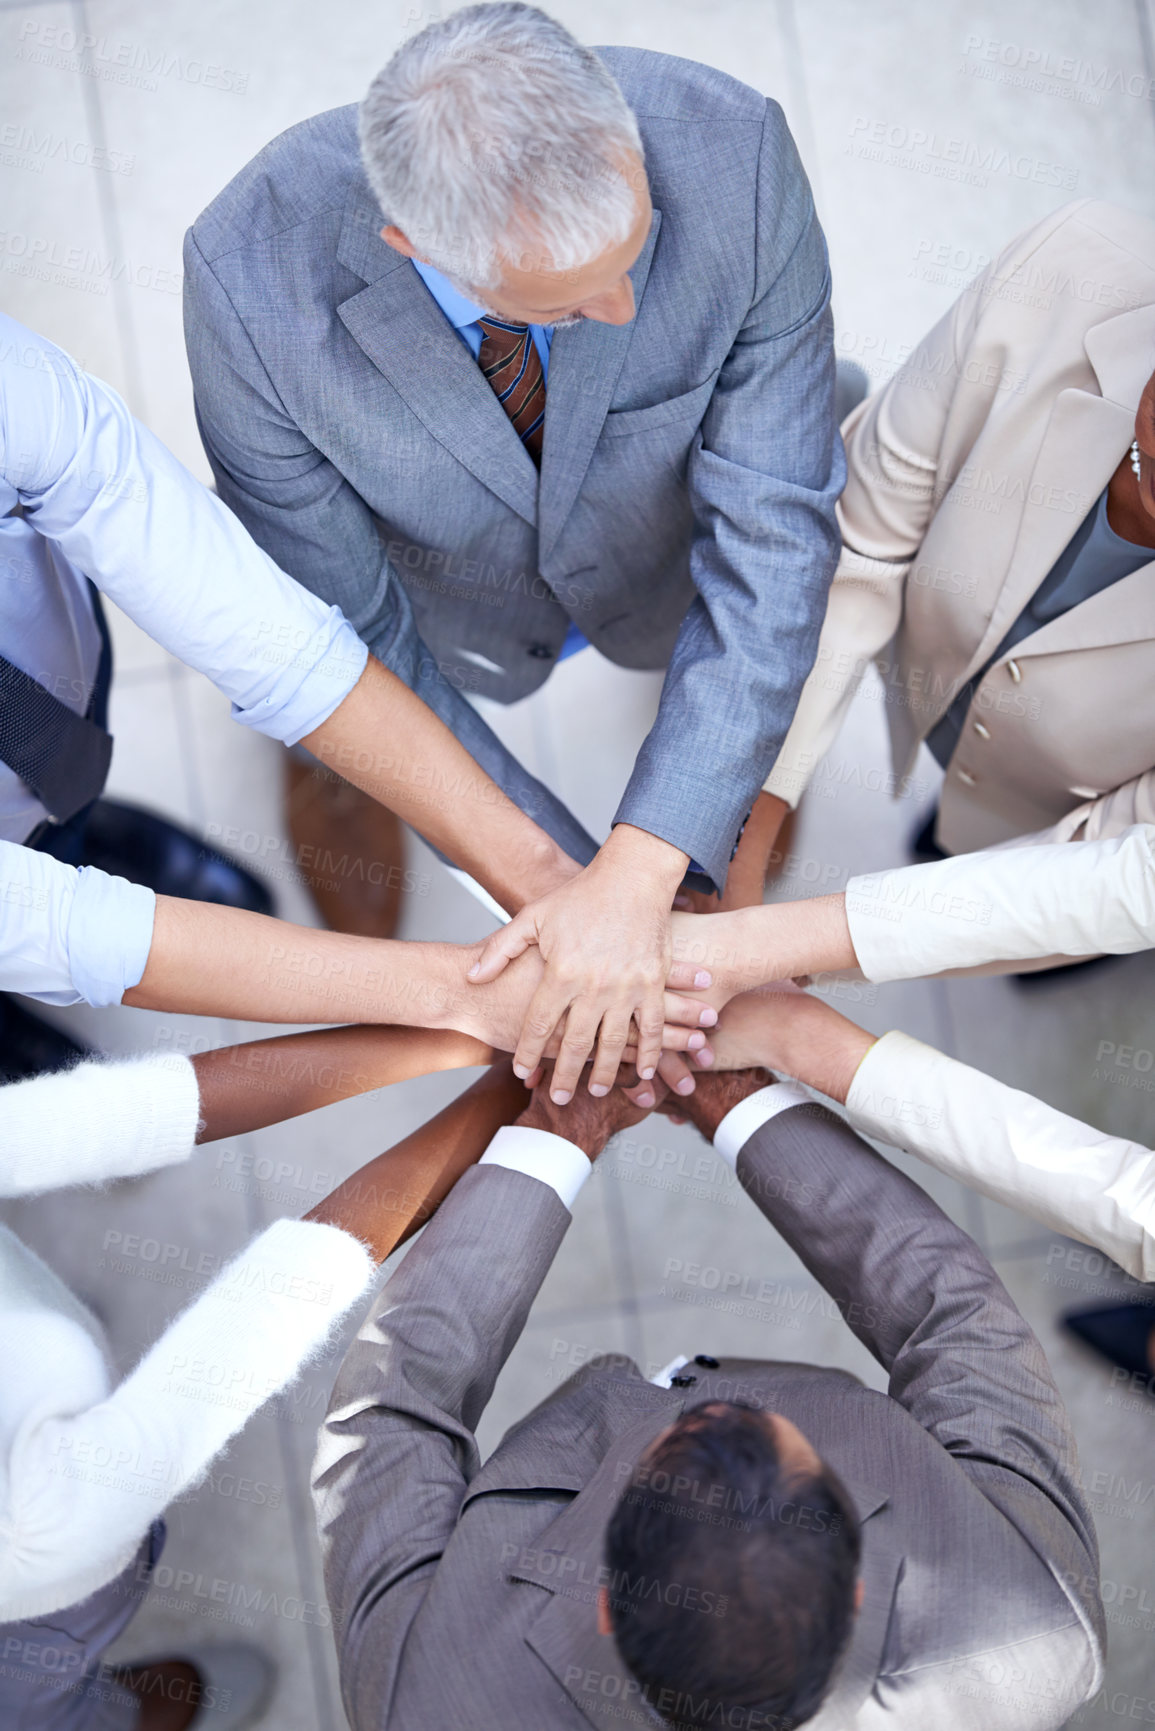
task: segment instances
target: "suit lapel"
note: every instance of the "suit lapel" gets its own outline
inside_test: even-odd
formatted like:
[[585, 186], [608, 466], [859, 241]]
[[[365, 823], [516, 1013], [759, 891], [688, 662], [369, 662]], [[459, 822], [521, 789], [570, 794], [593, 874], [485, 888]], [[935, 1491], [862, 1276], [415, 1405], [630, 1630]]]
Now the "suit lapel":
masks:
[[410, 263], [392, 250], [377, 233], [384, 220], [356, 188], [346, 209], [338, 250], [339, 259], [367, 281], [367, 286], [338, 306], [339, 317], [367, 356], [409, 406], [431, 435], [486, 486], [531, 525], [537, 521], [538, 471], [489, 385], [460, 337], [455, 333]]
[[[1025, 491], [1025, 499], [1011, 560], [986, 628], [958, 676], [961, 683], [985, 664], [1063, 551], [1085, 514], [1105, 487], [1133, 437], [1134, 413], [1088, 392], [1073, 388], [1059, 392]], [[1063, 508], [1064, 500], [1078, 500], [1076, 509]]]
[[[964, 681], [985, 664], [1063, 550], [1081, 519], [1077, 512], [1057, 508], [1056, 502], [1072, 497], [1092, 503], [1106, 485], [1134, 436], [1134, 417], [1142, 389], [1155, 362], [1155, 305], [1143, 305], [1092, 326], [1084, 335], [1084, 348], [1101, 394], [1073, 387], [1057, 395], [1030, 479], [1011, 561], [988, 623], [966, 663], [945, 670], [951, 680]], [[1147, 632], [1123, 633], [1116, 641]]]
[[640, 309], [661, 224], [661, 211], [654, 210], [648, 239], [631, 271], [635, 302], [635, 321], [619, 327], [587, 319], [556, 332], [551, 344], [541, 476], [539, 520], [539, 562], [543, 564], [552, 551], [576, 499], [606, 417]]
[[1084, 651], [1155, 639], [1155, 564], [1154, 560], [1045, 625], [1017, 645], [1013, 653], [1021, 657]]
[[[620, 1661], [615, 1642], [597, 1631], [596, 1602], [601, 1582], [604, 1533], [614, 1505], [639, 1456], [658, 1433], [677, 1417], [682, 1407], [666, 1391], [655, 1389], [653, 1409], [619, 1435], [586, 1488], [560, 1513], [511, 1572], [510, 1578], [542, 1588], [550, 1595], [525, 1638], [590, 1723], [604, 1729], [606, 1711], [623, 1707], [657, 1727], [664, 1723], [642, 1696], [638, 1685]], [[901, 1560], [878, 1523], [868, 1524], [887, 1503], [887, 1495], [857, 1483], [852, 1476], [840, 1473], [863, 1524], [863, 1603], [847, 1650], [821, 1712], [808, 1723], [807, 1731], [847, 1731], [878, 1676]]]

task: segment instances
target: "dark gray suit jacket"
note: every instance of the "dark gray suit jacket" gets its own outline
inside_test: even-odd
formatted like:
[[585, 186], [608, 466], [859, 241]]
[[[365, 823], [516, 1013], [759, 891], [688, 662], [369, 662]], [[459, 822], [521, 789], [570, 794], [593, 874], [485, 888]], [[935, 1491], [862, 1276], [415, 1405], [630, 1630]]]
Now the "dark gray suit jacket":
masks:
[[748, 1141], [737, 1166], [742, 1186], [838, 1304], [847, 1322], [889, 1372], [889, 1394], [874, 1393], [845, 1372], [792, 1363], [724, 1362], [687, 1390], [654, 1388], [632, 1365], [595, 1364], [581, 1371], [509, 1432], [483, 1467], [472, 1433], [570, 1219], [548, 1185], [494, 1166], [468, 1172], [380, 1296], [340, 1372], [319, 1447], [314, 1487], [347, 1711], [355, 1731], [416, 1731], [468, 1725], [472, 1731], [573, 1731], [658, 1722], [594, 1620], [604, 1528], [624, 1478], [649, 1440], [684, 1408], [714, 1398], [747, 1400], [792, 1418], [847, 1484], [863, 1522], [863, 1603], [848, 1652], [814, 1727], [918, 1731], [1029, 1731], [1060, 1726], [1100, 1685], [1104, 1636], [1095, 1533], [1081, 1493], [1070, 1425], [1039, 1345], [979, 1248], [919, 1189], [822, 1108], [804, 1105], [779, 1114]]
[[509, 794], [584, 862], [595, 845], [568, 812], [510, 758], [462, 695], [471, 691], [510, 702], [538, 688], [551, 670], [571, 619], [608, 659], [628, 668], [670, 668], [660, 710], [617, 815], [684, 848], [720, 886], [739, 829], [777, 755], [813, 661], [838, 547], [833, 507], [846, 473], [833, 415], [833, 357], [826, 247], [781, 108], [735, 80], [702, 65], [637, 50], [610, 49], [603, 56], [638, 116], [655, 208], [651, 233], [632, 272], [638, 315], [624, 328], [587, 320], [553, 337], [541, 478], [476, 364], [409, 263], [378, 237], [383, 219], [359, 164], [354, 107], [324, 113], [277, 138], [224, 189], [190, 230], [185, 249], [186, 331], [200, 430], [222, 496], [279, 565], [345, 612], [376, 654], [423, 696]]

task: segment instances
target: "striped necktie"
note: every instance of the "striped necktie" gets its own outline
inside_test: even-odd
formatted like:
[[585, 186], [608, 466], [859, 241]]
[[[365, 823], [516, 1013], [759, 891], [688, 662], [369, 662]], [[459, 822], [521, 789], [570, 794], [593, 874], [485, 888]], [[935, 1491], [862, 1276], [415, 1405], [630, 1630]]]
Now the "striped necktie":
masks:
[[546, 388], [540, 357], [527, 325], [505, 322], [490, 315], [478, 320], [483, 334], [479, 357], [479, 365], [532, 459], [540, 468], [544, 423]]

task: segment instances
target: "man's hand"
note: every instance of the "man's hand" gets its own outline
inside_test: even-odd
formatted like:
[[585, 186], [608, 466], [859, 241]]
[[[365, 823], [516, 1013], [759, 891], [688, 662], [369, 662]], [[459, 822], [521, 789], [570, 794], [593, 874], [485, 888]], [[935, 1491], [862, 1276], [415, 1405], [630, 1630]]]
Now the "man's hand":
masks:
[[665, 1098], [656, 1108], [679, 1121], [688, 1119], [708, 1141], [712, 1141], [717, 1128], [731, 1109], [748, 1096], [773, 1083], [776, 1079], [768, 1070], [757, 1067], [700, 1076], [695, 1093], [686, 1099]]
[[[641, 1107], [629, 1098], [621, 1086], [615, 1086], [604, 1097], [594, 1097], [586, 1090], [580, 1090], [571, 1104], [560, 1108], [551, 1097], [551, 1079], [547, 1074], [535, 1086], [525, 1110], [517, 1120], [519, 1126], [544, 1130], [561, 1137], [581, 1148], [593, 1163], [613, 1135], [642, 1121], [649, 1113], [650, 1107]], [[666, 1092], [660, 1082], [649, 1085], [656, 1090], [659, 1102]]]
[[[484, 952], [483, 944], [461, 948], [445, 945], [439, 960], [441, 973], [449, 972], [437, 998], [437, 1026], [468, 1032], [502, 1051], [514, 1051], [536, 994], [545, 980], [546, 968], [539, 948], [531, 946], [509, 963], [489, 985], [470, 984], [469, 970]], [[700, 1030], [703, 1009], [709, 1009], [709, 1021], [716, 1020], [716, 1013], [696, 998], [685, 998], [667, 990], [662, 997], [663, 1016], [661, 1074], [670, 1087], [684, 1086], [685, 1068], [675, 1054], [700, 1052], [706, 1047], [707, 1035]], [[632, 1024], [622, 1058], [631, 1068], [636, 1062], [636, 1030]], [[555, 1030], [546, 1044], [543, 1057], [555, 1061], [561, 1045], [560, 1034]], [[596, 1085], [591, 1091], [598, 1097], [609, 1091]]]
[[[630, 825], [620, 823], [583, 873], [529, 906], [489, 940], [469, 976], [480, 985], [495, 980], [505, 966], [531, 946], [538, 946], [546, 972], [528, 1008], [514, 1055], [514, 1073], [527, 1078], [540, 1061], [556, 1028], [565, 1026], [551, 1085], [553, 1102], [565, 1105], [575, 1091], [582, 1068], [597, 1041], [597, 1055], [588, 1085], [596, 1096], [611, 1089], [635, 1023], [638, 1073], [644, 1080], [653, 1077], [661, 1054], [666, 1013], [663, 988], [692, 989], [703, 971], [692, 965], [672, 970], [670, 923], [672, 901], [689, 859], [683, 851]], [[708, 1027], [716, 1020], [712, 1008], [699, 1005], [692, 1025]]]

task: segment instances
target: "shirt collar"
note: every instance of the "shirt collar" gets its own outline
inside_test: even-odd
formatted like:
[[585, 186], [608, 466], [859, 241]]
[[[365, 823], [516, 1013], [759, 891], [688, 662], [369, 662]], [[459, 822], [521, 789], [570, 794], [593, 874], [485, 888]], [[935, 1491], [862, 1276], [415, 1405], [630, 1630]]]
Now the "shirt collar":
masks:
[[413, 258], [412, 264], [450, 323], [458, 330], [476, 322], [486, 314], [486, 309], [471, 301], [463, 294], [441, 273], [428, 263]]

